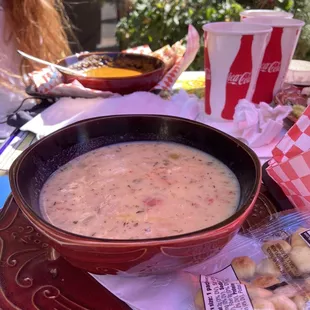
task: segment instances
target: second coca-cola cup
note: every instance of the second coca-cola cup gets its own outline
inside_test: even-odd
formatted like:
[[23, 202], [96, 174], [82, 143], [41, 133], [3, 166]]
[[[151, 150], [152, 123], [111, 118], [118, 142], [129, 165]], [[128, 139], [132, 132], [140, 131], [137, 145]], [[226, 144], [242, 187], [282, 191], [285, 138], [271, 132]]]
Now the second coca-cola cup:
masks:
[[205, 112], [210, 119], [222, 121], [233, 119], [235, 108], [239, 100], [244, 98], [251, 101], [262, 60], [269, 36], [272, 30], [271, 26], [261, 25], [249, 25], [239, 22], [218, 22], [207, 24], [203, 26], [204, 34], [204, 39], [205, 73], [206, 77], [205, 86]]
[[292, 58], [299, 38], [301, 29], [304, 24], [303, 21], [295, 19], [263, 17], [256, 17], [254, 18], [248, 18], [243, 20], [244, 24], [251, 25], [255, 24], [271, 26], [273, 29], [270, 39], [265, 52], [256, 85], [252, 100], [254, 103], [258, 103], [262, 102], [271, 103], [274, 97], [282, 87]]
[[241, 20], [246, 19], [244, 18], [261, 17], [276, 17], [289, 18], [293, 18], [293, 14], [289, 12], [273, 10], [258, 9], [256, 10], [246, 10], [241, 12], [240, 15]]

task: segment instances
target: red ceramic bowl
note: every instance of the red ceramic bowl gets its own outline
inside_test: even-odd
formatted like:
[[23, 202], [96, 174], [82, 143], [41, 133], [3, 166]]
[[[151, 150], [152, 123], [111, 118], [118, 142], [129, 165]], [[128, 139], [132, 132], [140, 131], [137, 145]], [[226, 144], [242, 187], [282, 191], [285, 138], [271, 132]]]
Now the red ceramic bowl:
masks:
[[[120, 272], [137, 275], [164, 273], [177, 270], [198, 263], [217, 254], [231, 239], [237, 232], [251, 211], [258, 195], [261, 181], [261, 167], [258, 159], [254, 152], [241, 142], [220, 131], [196, 122], [179, 118], [166, 116], [145, 116], [126, 115], [96, 118], [82, 121], [60, 130], [40, 140], [23, 152], [13, 165], [10, 171], [10, 181], [14, 198], [22, 211], [38, 230], [48, 238], [51, 245], [67, 260], [75, 266], [93, 273], [102, 274], [114, 274]], [[241, 191], [241, 197], [237, 211], [234, 215], [218, 224], [193, 233], [163, 238], [136, 240], [122, 240], [100, 239], [78, 235], [56, 228], [43, 218], [39, 206], [39, 197], [41, 189], [48, 177], [61, 166], [76, 157], [91, 150], [114, 143], [129, 141], [153, 141], [171, 141], [191, 146], [213, 155], [229, 167], [235, 174], [239, 180]]]
[[104, 58], [104, 63], [108, 63], [109, 68], [110, 67], [131, 69], [141, 71], [143, 73], [139, 76], [116, 78], [98, 78], [78, 76], [62, 73], [67, 84], [77, 80], [85, 87], [97, 90], [107, 91], [124, 95], [127, 94], [138, 91], [150, 91], [162, 78], [164, 74], [165, 66], [164, 62], [157, 58], [148, 55], [132, 54], [113, 52], [94, 52], [96, 53], [91, 53], [69, 56], [57, 63], [63, 66], [81, 70], [81, 66], [78, 66], [78, 62], [83, 60], [88, 57], [93, 56], [100, 56]]

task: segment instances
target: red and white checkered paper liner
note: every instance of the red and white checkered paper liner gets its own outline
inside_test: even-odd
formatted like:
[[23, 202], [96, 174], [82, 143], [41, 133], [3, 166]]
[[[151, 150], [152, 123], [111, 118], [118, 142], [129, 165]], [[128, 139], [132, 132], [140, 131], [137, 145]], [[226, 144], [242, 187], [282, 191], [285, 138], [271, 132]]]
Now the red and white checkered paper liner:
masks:
[[269, 166], [267, 169], [268, 174], [275, 180], [296, 208], [301, 209], [310, 209], [310, 106], [309, 106], [291, 129], [287, 133], [275, 148], [273, 151], [273, 159], [269, 162]]
[[[74, 96], [90, 98], [97, 97], [107, 97], [111, 95], [111, 93], [86, 88], [81, 84], [78, 81], [68, 84], [63, 83], [63, 76], [56, 70], [49, 67], [38, 71], [34, 71], [30, 76], [38, 92], [42, 94], [56, 96]], [[169, 90], [171, 89], [183, 71], [185, 71], [193, 61], [195, 58], [200, 46], [200, 39], [197, 31], [191, 24], [188, 28], [187, 45], [185, 53], [182, 57], [177, 57], [175, 64], [165, 75], [161, 81], [153, 89]], [[144, 45], [126, 50], [127, 53], [150, 54], [153, 52], [148, 45]]]

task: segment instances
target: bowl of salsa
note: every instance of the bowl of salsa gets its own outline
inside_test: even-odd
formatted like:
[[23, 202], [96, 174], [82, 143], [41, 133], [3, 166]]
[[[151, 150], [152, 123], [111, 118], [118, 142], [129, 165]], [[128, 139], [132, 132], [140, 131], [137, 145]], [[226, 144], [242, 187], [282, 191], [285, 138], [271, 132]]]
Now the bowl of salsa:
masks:
[[124, 53], [118, 52], [96, 52], [92, 53], [85, 53], [73, 55], [67, 57], [58, 62], [59, 65], [80, 71], [81, 75], [70, 74], [62, 72], [65, 83], [70, 83], [77, 79], [84, 87], [92, 89], [116, 93], [123, 95], [138, 91], [150, 91], [163, 77], [165, 69], [165, 65], [163, 61], [155, 57], [146, 55]]

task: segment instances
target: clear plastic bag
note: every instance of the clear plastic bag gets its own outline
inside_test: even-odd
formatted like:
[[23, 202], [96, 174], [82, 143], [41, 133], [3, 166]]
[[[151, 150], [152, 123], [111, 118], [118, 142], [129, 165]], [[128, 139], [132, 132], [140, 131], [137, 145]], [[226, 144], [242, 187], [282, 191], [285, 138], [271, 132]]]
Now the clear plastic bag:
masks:
[[254, 310], [310, 310], [310, 213], [304, 213], [296, 211], [291, 211], [274, 215], [249, 231], [243, 238], [236, 238], [218, 255], [213, 259], [205, 263], [204, 271], [198, 265], [189, 272], [199, 271], [203, 274], [200, 278], [201, 288], [197, 288], [195, 299], [196, 309], [203, 310]]
[[[92, 275], [96, 280], [129, 305], [132, 309], [139, 310], [292, 310], [310, 310], [310, 247], [300, 236], [298, 230], [310, 229], [310, 213], [301, 213], [294, 211], [274, 215], [250, 230], [246, 235], [236, 235], [218, 255], [200, 264], [177, 273], [136, 278], [130, 277], [102, 275]], [[310, 233], [303, 236], [310, 241]]]

